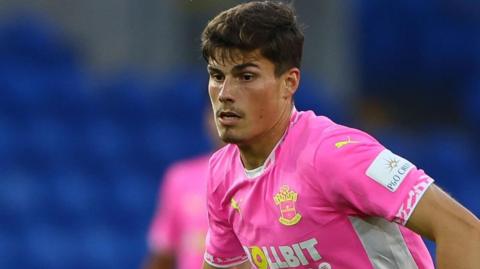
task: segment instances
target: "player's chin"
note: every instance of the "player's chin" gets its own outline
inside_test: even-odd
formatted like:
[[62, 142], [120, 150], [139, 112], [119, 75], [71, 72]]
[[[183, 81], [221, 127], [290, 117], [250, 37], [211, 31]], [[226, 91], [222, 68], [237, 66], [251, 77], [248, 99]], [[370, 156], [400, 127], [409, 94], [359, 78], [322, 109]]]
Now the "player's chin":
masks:
[[233, 144], [240, 144], [244, 139], [241, 138], [241, 137], [230, 130], [226, 130], [220, 134], [220, 138], [223, 142]]

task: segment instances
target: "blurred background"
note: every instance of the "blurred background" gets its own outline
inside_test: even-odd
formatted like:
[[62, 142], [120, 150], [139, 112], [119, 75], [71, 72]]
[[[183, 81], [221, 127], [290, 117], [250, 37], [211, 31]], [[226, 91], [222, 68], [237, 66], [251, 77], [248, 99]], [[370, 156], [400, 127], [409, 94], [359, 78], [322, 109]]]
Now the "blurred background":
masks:
[[[207, 20], [218, 12], [242, 1], [216, 0], [87, 0], [79, 1], [41, 0], [0, 0], [0, 268], [138, 268], [146, 252], [146, 232], [155, 209], [160, 178], [167, 166], [175, 161], [207, 151], [211, 147], [202, 129], [202, 110], [206, 101], [207, 74], [199, 49], [199, 35]], [[431, 175], [439, 185], [479, 216], [480, 212], [480, 162], [476, 154], [480, 146], [480, 2], [469, 0], [342, 1], [328, 0], [316, 1], [296, 0], [294, 4], [303, 23], [307, 26], [302, 83], [296, 102], [299, 109], [312, 109], [341, 123], [367, 131], [396, 153], [407, 158]]]

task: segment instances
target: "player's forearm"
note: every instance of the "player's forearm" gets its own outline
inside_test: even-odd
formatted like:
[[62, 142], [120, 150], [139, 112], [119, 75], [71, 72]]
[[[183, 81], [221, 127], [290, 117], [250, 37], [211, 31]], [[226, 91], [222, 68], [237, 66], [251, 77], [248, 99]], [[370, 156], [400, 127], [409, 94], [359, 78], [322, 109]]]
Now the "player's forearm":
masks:
[[447, 236], [443, 238], [439, 238], [437, 241], [437, 261], [438, 269], [448, 269], [452, 268], [461, 269], [469, 269], [480, 268], [480, 222], [477, 221], [477, 224], [470, 228], [464, 229], [460, 232], [451, 233], [451, 236]]
[[480, 268], [480, 220], [473, 214], [435, 185], [432, 185], [425, 193], [423, 197], [418, 204], [406, 225], [410, 229], [427, 238], [435, 241], [437, 248], [437, 263], [438, 269], [475, 269]]

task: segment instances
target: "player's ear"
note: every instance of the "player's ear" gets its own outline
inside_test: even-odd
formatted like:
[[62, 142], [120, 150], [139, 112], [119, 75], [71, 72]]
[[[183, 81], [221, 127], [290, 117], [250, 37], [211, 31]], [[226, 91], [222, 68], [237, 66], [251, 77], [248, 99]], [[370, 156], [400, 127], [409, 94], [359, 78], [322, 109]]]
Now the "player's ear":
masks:
[[283, 79], [284, 85], [284, 90], [283, 92], [284, 96], [282, 97], [286, 98], [293, 97], [293, 96], [298, 88], [300, 80], [300, 71], [298, 68], [294, 67], [286, 71], [283, 76], [285, 78]]

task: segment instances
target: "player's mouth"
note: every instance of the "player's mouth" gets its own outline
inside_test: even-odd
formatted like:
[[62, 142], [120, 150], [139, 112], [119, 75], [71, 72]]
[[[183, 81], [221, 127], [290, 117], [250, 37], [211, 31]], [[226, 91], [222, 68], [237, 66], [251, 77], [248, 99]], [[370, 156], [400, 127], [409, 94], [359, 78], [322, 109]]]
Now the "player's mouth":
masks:
[[237, 124], [240, 119], [242, 118], [240, 113], [230, 110], [218, 110], [216, 114], [217, 117], [220, 123], [225, 126], [231, 126]]

